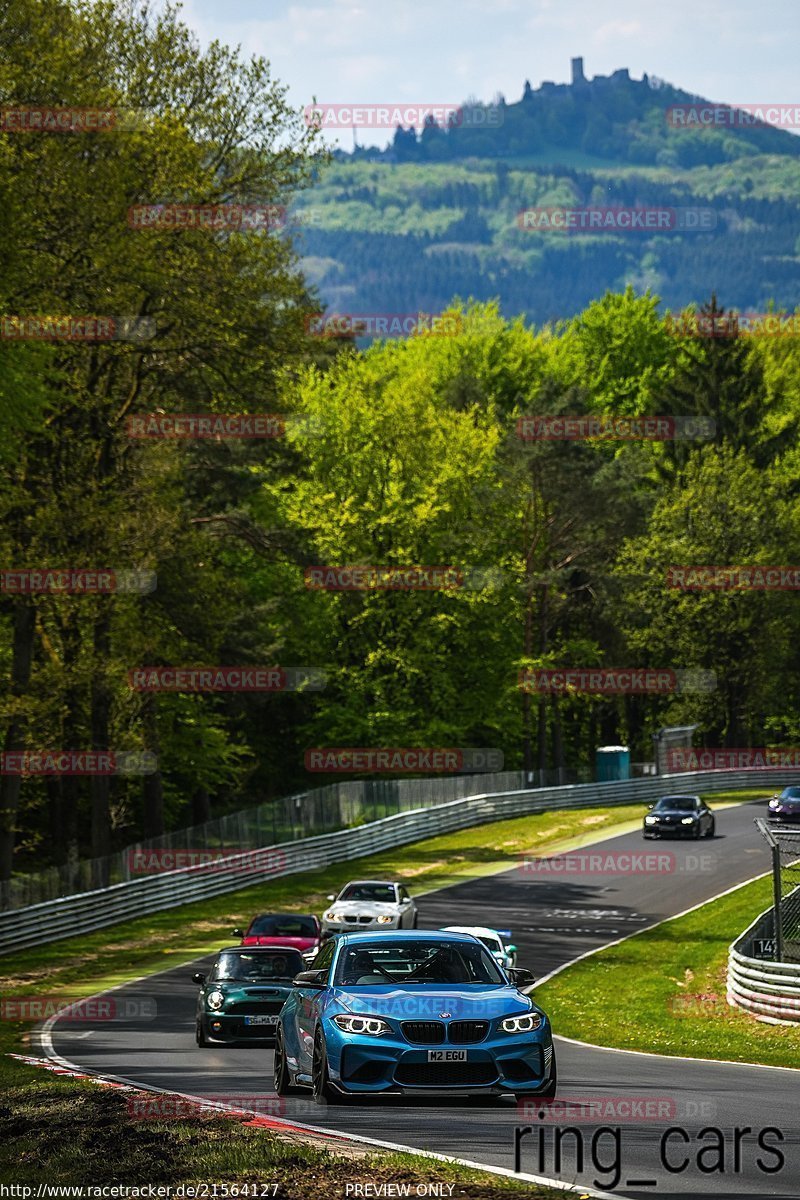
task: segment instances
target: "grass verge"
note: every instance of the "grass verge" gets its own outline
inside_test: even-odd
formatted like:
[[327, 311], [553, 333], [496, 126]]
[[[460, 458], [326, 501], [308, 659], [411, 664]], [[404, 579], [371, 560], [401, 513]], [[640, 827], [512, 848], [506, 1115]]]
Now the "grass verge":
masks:
[[211, 1184], [228, 1185], [228, 1191], [218, 1188], [216, 1196], [275, 1196], [286, 1200], [339, 1200], [347, 1195], [347, 1184], [408, 1184], [413, 1196], [419, 1184], [439, 1185], [439, 1194], [485, 1200], [514, 1200], [521, 1196], [556, 1200], [563, 1192], [417, 1156], [369, 1151], [355, 1145], [332, 1151], [292, 1134], [282, 1135], [237, 1117], [197, 1117], [174, 1120], [133, 1120], [129, 1112], [128, 1095], [77, 1081], [42, 1079], [35, 1088], [18, 1087], [4, 1093], [0, 1108], [0, 1182], [33, 1188], [40, 1184], [79, 1185], [125, 1184], [134, 1187], [192, 1184], [206, 1187], [205, 1196], [214, 1197]]
[[681, 1056], [716, 1059], [800, 1068], [800, 1027], [767, 1024], [726, 1003], [726, 970], [729, 944], [772, 902], [771, 877], [754, 881], [690, 913], [637, 934], [618, 945], [599, 952], [569, 968], [535, 990], [535, 1000], [546, 1008], [559, 1034], [602, 1046]]

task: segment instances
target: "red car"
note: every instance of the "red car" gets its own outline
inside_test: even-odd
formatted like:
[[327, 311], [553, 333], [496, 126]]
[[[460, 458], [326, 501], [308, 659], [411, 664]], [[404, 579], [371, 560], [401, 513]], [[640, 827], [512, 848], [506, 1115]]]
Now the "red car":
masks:
[[247, 930], [233, 929], [234, 935], [240, 937], [242, 946], [270, 946], [278, 948], [289, 948], [299, 950], [307, 961], [315, 957], [321, 943], [321, 927], [317, 917], [309, 914], [262, 914], [253, 918]]

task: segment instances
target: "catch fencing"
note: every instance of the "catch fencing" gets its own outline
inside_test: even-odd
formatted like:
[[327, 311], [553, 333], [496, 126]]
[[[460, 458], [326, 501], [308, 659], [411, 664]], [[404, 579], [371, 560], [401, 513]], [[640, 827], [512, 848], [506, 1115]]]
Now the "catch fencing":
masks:
[[[257, 849], [266, 858], [254, 863], [252, 852], [236, 853], [217, 862], [131, 879], [101, 889], [62, 897], [0, 914], [0, 954], [94, 930], [125, 920], [172, 908], [295, 873], [311, 871], [478, 824], [545, 811], [652, 802], [667, 791], [704, 793], [762, 787], [765, 793], [797, 781], [798, 772], [752, 769], [737, 771], [696, 772], [670, 776], [668, 782], [657, 777], [620, 781], [467, 794], [445, 801], [433, 799], [428, 804], [348, 828], [276, 844], [267, 842]], [[413, 781], [427, 786], [432, 795], [431, 781]], [[447, 780], [458, 791], [459, 779]], [[469, 788], [476, 777], [464, 777]]]
[[231, 813], [196, 826], [183, 828], [138, 842], [114, 854], [98, 858], [71, 861], [36, 873], [18, 875], [0, 885], [0, 912], [101, 889], [129, 881], [136, 873], [136, 865], [147, 852], [193, 854], [256, 850], [372, 822], [388, 816], [484, 793], [497, 793], [535, 787], [583, 782], [575, 773], [562, 769], [529, 773], [476, 774], [429, 779], [405, 779], [338, 782]]

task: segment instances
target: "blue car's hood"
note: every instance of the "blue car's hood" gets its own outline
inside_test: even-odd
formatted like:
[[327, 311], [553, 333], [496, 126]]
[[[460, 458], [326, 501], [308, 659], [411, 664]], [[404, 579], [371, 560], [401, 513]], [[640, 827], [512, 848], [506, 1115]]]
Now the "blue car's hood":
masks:
[[489, 1019], [529, 1011], [532, 1001], [513, 987], [485, 987], [478, 985], [451, 986], [441, 985], [412, 985], [405, 988], [388, 984], [384, 986], [351, 986], [334, 988], [332, 999], [346, 1011], [353, 1013], [388, 1017], [400, 1020], [437, 1020], [445, 1013], [454, 1019]]

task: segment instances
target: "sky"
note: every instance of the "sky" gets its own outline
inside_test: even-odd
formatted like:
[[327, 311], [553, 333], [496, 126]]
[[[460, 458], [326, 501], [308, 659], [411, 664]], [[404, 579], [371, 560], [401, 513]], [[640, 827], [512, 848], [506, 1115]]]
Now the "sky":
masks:
[[[240, 0], [227, 6], [216, 0], [184, 0], [181, 14], [203, 45], [214, 39], [242, 47], [243, 55], [259, 54], [270, 60], [274, 76], [289, 87], [289, 101], [299, 109], [315, 100], [327, 104], [458, 104], [473, 96], [489, 103], [500, 91], [510, 103], [518, 99], [527, 78], [535, 88], [544, 80], [568, 82], [571, 57], [582, 56], [587, 78], [627, 66], [636, 80], [646, 72], [712, 100], [734, 103], [792, 104], [800, 101], [797, 52], [800, 41], [800, 0], [772, 0], [767, 4], [744, 0], [612, 0], [462, 0]], [[391, 134], [361, 129], [358, 143], [385, 145]], [[352, 132], [340, 135], [343, 148], [352, 149]]]

